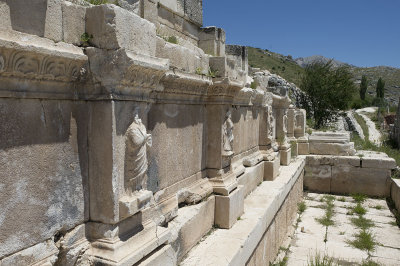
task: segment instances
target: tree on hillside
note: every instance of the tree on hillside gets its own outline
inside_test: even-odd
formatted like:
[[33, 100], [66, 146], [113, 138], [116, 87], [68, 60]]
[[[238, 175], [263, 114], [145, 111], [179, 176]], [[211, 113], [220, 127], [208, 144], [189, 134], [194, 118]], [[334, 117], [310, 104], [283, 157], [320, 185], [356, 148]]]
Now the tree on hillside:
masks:
[[384, 91], [385, 83], [382, 79], [381, 77], [380, 77], [377, 83], [376, 90], [376, 97], [379, 98], [384, 98]]
[[367, 77], [364, 75], [363, 75], [361, 80], [360, 87], [360, 98], [363, 100], [365, 100], [365, 97], [368, 85]]
[[337, 114], [338, 111], [347, 109], [353, 95], [356, 91], [356, 87], [352, 79], [353, 77], [349, 71], [348, 67], [344, 66], [333, 68], [331, 60], [328, 63], [316, 62], [309, 65], [305, 68], [305, 73], [302, 78], [300, 88], [307, 94], [302, 101], [303, 108], [307, 110], [314, 119], [315, 127], [318, 128], [325, 125], [333, 115]]

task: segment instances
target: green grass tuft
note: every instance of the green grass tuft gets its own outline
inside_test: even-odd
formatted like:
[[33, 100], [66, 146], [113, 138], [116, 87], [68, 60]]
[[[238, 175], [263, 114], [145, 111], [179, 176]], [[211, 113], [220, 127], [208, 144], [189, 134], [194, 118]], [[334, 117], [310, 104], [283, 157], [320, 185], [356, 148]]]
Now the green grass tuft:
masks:
[[305, 202], [303, 201], [302, 201], [298, 203], [298, 213], [301, 214], [305, 211], [307, 207]]
[[351, 220], [352, 224], [359, 228], [364, 230], [373, 227], [375, 225], [373, 221], [369, 219], [365, 218], [361, 215], [356, 218], [351, 218]]
[[353, 208], [353, 212], [359, 215], [362, 215], [366, 214], [367, 211], [366, 210], [361, 204], [362, 203], [357, 203], [357, 205]]
[[285, 256], [284, 258], [276, 263], [271, 263], [268, 265], [273, 266], [286, 266], [287, 264], [288, 258]]
[[364, 260], [361, 264], [361, 266], [379, 266], [381, 265], [373, 261], [369, 260]]
[[341, 197], [337, 199], [339, 200], [337, 201], [346, 202], [346, 198], [345, 197]]
[[354, 201], [358, 203], [362, 203], [366, 200], [366, 196], [362, 194], [353, 194], [351, 195]]
[[377, 244], [371, 232], [364, 230], [363, 230], [358, 233], [354, 235], [355, 239], [351, 241], [348, 241], [348, 245], [349, 244], [352, 246], [361, 250], [365, 250], [370, 252], [374, 250], [375, 250]]
[[322, 256], [318, 253], [313, 257], [308, 259], [308, 266], [330, 266], [337, 265], [332, 257], [330, 257], [326, 255]]

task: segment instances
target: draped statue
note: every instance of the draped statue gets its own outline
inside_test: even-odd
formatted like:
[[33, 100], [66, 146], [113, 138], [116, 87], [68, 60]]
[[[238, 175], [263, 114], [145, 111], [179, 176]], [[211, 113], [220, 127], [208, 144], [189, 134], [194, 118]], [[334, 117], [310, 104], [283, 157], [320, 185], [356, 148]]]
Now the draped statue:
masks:
[[232, 111], [228, 110], [225, 116], [225, 120], [223, 126], [223, 156], [232, 156], [233, 154], [233, 142], [234, 138], [233, 131], [233, 123], [231, 117], [231, 112]]
[[146, 128], [139, 117], [139, 108], [136, 108], [134, 112], [134, 120], [127, 130], [126, 135], [126, 159], [125, 188], [129, 194], [136, 191], [142, 190], [147, 188], [147, 171], [148, 167], [147, 154], [147, 148], [151, 147], [152, 143], [152, 139], [151, 134], [147, 134]]

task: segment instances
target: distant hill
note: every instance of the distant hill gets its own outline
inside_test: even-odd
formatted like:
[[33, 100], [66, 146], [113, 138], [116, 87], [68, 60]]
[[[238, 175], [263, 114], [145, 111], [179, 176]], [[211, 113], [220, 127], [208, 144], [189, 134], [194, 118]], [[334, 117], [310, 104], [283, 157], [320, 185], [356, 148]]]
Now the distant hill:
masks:
[[[286, 56], [266, 50], [258, 48], [248, 47], [249, 63], [250, 66], [268, 70], [273, 73], [281, 76], [288, 81], [300, 86], [301, 77], [304, 72], [304, 67], [309, 64], [317, 60], [317, 61], [326, 62], [331, 59], [318, 55], [302, 58], [293, 59], [290, 55]], [[335, 60], [332, 61], [334, 66], [349, 66], [351, 71], [354, 75], [355, 82], [359, 85], [362, 75], [366, 75], [369, 83], [368, 92], [371, 96], [375, 96], [376, 83], [381, 76], [385, 82], [385, 97], [391, 105], [397, 105], [400, 97], [400, 69], [386, 66], [369, 67], [367, 68], [359, 67]]]
[[304, 69], [297, 64], [290, 55], [286, 56], [266, 50], [258, 48], [248, 47], [248, 51], [249, 65], [254, 68], [260, 68], [264, 70], [269, 70], [271, 73], [279, 75], [288, 81], [297, 85], [299, 85], [301, 76], [304, 72]]
[[319, 62], [326, 63], [331, 60], [332, 61], [332, 65], [335, 67], [346, 65], [350, 65], [349, 64], [336, 60], [332, 59], [319, 55], [314, 55], [312, 56], [302, 58], [304, 57], [302, 57], [295, 59], [295, 62], [300, 66], [304, 68], [305, 67], [310, 64], [315, 62]]

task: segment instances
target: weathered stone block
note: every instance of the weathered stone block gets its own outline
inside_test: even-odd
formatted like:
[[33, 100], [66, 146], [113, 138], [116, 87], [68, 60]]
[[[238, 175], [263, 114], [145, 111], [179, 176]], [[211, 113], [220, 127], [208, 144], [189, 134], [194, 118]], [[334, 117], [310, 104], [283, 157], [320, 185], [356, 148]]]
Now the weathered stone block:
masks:
[[391, 170], [396, 168], [397, 165], [395, 160], [392, 158], [386, 157], [388, 158], [373, 158], [363, 157], [361, 158], [362, 164], [362, 168], [372, 168], [383, 169], [387, 169]]
[[277, 156], [276, 158], [271, 161], [265, 161], [264, 164], [264, 181], [273, 181], [279, 174], [280, 160], [280, 156]]
[[209, 63], [208, 56], [206, 56], [202, 50], [198, 48], [189, 49], [180, 45], [167, 42], [163, 39], [157, 36], [157, 45], [156, 56], [162, 58], [166, 58], [170, 60], [170, 65], [181, 70], [185, 72], [194, 73], [200, 70], [203, 74], [207, 74]]
[[291, 158], [291, 148], [290, 148], [286, 150], [280, 150], [280, 164], [286, 166], [290, 164]]
[[332, 170], [330, 165], [321, 165], [317, 166], [317, 165], [310, 166], [306, 165], [305, 168], [304, 183], [304, 187], [306, 190], [318, 192], [330, 193], [331, 189], [331, 182]]
[[301, 155], [308, 155], [309, 153], [309, 143], [298, 143], [298, 154]]
[[309, 150], [310, 154], [327, 155], [329, 155], [350, 156], [355, 154], [354, 143], [330, 143], [314, 142], [310, 142], [309, 146]]
[[[18, 31], [52, 39], [57, 42], [62, 41], [62, 0], [34, 0], [30, 1], [20, 0], [15, 0], [9, 1], [5, 2], [8, 4], [12, 17], [11, 24], [12, 29]], [[30, 14], [28, 19], [26, 14]]]
[[156, 30], [154, 24], [144, 19], [133, 13], [114, 5], [107, 4], [105, 5], [94, 6], [87, 9], [86, 16], [86, 32], [90, 35], [94, 35], [90, 42], [97, 47], [103, 49], [116, 49], [123, 48], [134, 51], [141, 54], [154, 56], [156, 52]]
[[206, 53], [213, 56], [225, 56], [225, 43], [226, 37], [225, 32], [223, 29], [215, 27], [205, 27], [207, 28], [202, 28], [199, 34], [199, 47]]
[[172, 249], [171, 245], [165, 245], [165, 246], [158, 250], [149, 257], [137, 264], [137, 266], [173, 266], [177, 265], [177, 259], [175, 251]]
[[88, 251], [90, 247], [90, 243], [86, 238], [86, 230], [85, 223], [76, 227], [72, 230], [68, 232], [60, 239], [59, 244], [60, 253], [58, 254], [58, 258], [57, 263], [60, 265], [72, 266], [75, 265], [86, 265], [90, 263], [90, 255]]
[[[0, 260], [0, 265], [14, 265], [18, 266], [27, 265], [53, 265], [57, 260], [59, 251], [52, 239], [51, 239], [44, 242], [40, 243], [28, 248], [18, 252]], [[2, 242], [3, 244], [6, 242]]]
[[400, 210], [400, 180], [398, 179], [392, 179], [391, 182], [391, 192], [390, 196], [393, 201], [395, 205], [397, 210]]
[[249, 194], [263, 181], [264, 171], [264, 165], [265, 164], [261, 163], [255, 166], [245, 168], [245, 173], [241, 175], [238, 179], [238, 184], [243, 186], [245, 191], [244, 193], [245, 197]]
[[86, 198], [88, 187], [87, 137], [88, 111], [87, 103], [73, 103], [69, 101], [21, 100], [2, 98], [0, 102], [0, 159], [1, 184], [0, 189], [0, 207], [3, 219], [0, 220], [0, 258], [49, 239], [60, 230], [69, 230], [88, 219], [85, 208]]
[[81, 37], [84, 32], [85, 34], [85, 24], [86, 8], [82, 6], [73, 4], [69, 2], [64, 2], [62, 5], [63, 30], [63, 41], [67, 43], [71, 43], [75, 45], [81, 45]]
[[312, 166], [327, 165], [333, 165], [334, 159], [334, 157], [332, 156], [313, 155], [312, 155], [308, 155], [310, 156], [306, 156], [306, 165]]
[[223, 196], [215, 195], [215, 224], [221, 228], [228, 229], [232, 227], [237, 220], [237, 218], [241, 216], [244, 210], [244, 189], [242, 186], [238, 186], [237, 189], [232, 192], [227, 196]]
[[182, 259], [189, 250], [198, 243], [199, 240], [210, 230], [211, 230], [214, 223], [215, 203], [215, 197], [211, 196], [205, 201], [199, 204], [178, 209], [178, 216], [167, 225], [172, 230], [172, 240], [169, 242], [177, 254], [178, 260]]
[[339, 166], [341, 165], [345, 166], [360, 167], [361, 165], [361, 161], [360, 157], [356, 156], [335, 156], [337, 157], [333, 157], [333, 165]]
[[3, 30], [10, 30], [12, 29], [11, 24], [11, 19], [10, 8], [8, 4], [4, 1], [0, 1], [0, 29]]
[[390, 188], [391, 180], [390, 182], [391, 170], [368, 168], [359, 168], [348, 166], [333, 166], [332, 169], [331, 192], [343, 194], [358, 193], [364, 194], [370, 196], [381, 196], [387, 197], [390, 193]]

